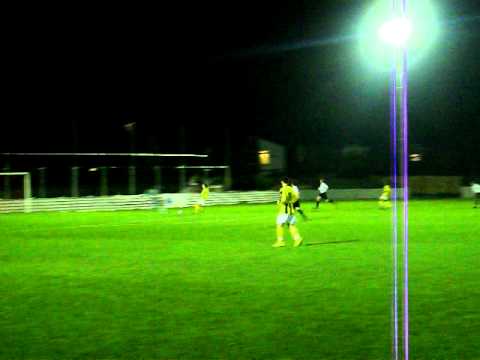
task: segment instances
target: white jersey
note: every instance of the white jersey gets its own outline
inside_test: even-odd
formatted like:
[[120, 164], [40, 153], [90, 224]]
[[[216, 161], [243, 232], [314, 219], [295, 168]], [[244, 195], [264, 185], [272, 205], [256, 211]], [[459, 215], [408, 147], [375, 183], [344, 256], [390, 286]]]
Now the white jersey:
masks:
[[300, 197], [300, 193], [299, 189], [296, 185], [292, 185], [292, 189], [295, 194], [299, 197]]
[[322, 182], [318, 188], [318, 191], [322, 194], [327, 192], [329, 188], [327, 184], [324, 182]]
[[471, 191], [476, 194], [479, 194], [480, 192], [480, 185], [476, 183], [473, 183], [471, 187]]

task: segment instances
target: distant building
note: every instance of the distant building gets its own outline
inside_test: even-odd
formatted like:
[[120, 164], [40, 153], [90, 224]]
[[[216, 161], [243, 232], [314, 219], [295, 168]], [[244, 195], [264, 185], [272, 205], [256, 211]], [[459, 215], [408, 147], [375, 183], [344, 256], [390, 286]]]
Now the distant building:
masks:
[[258, 138], [257, 143], [258, 163], [260, 172], [284, 172], [287, 166], [286, 155], [286, 150], [284, 146], [275, 143], [264, 139]]

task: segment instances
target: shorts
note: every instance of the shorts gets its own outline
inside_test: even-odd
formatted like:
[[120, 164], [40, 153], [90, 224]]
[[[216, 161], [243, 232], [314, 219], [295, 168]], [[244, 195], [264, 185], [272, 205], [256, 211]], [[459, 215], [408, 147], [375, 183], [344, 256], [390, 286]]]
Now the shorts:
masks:
[[276, 223], [278, 225], [282, 225], [286, 224], [291, 225], [295, 225], [296, 223], [296, 219], [294, 215], [284, 214], [280, 214], [277, 216]]
[[379, 199], [379, 200], [384, 201], [388, 201], [389, 199], [388, 195], [382, 194]]
[[321, 199], [326, 200], [328, 200], [328, 197], [326, 192], [322, 193], [319, 193], [318, 195]]

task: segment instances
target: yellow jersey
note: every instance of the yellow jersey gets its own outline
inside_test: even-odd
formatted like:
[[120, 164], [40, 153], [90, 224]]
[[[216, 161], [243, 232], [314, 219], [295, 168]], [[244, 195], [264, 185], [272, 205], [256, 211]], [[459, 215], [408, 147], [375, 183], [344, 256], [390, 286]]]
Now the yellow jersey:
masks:
[[279, 214], [285, 214], [292, 215], [296, 212], [295, 211], [293, 204], [298, 200], [298, 194], [294, 191], [292, 187], [288, 185], [286, 185], [281, 187], [279, 192], [280, 196], [280, 198], [278, 202], [279, 208]]
[[204, 186], [203, 185], [200, 195], [203, 200], [207, 200], [209, 195], [209, 188]]
[[385, 185], [383, 188], [383, 191], [382, 196], [388, 197], [389, 198], [391, 193], [391, 189], [389, 185]]

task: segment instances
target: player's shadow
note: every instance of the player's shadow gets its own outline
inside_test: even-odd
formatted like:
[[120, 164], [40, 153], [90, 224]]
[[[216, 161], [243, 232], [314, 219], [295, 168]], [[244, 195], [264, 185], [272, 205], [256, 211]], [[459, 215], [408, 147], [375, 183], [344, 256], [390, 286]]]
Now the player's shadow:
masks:
[[334, 241], [322, 242], [318, 242], [308, 243], [304, 245], [306, 246], [314, 246], [323, 245], [336, 244], [351, 243], [355, 242], [359, 242], [361, 240], [355, 239], [354, 240], [350, 240]]

